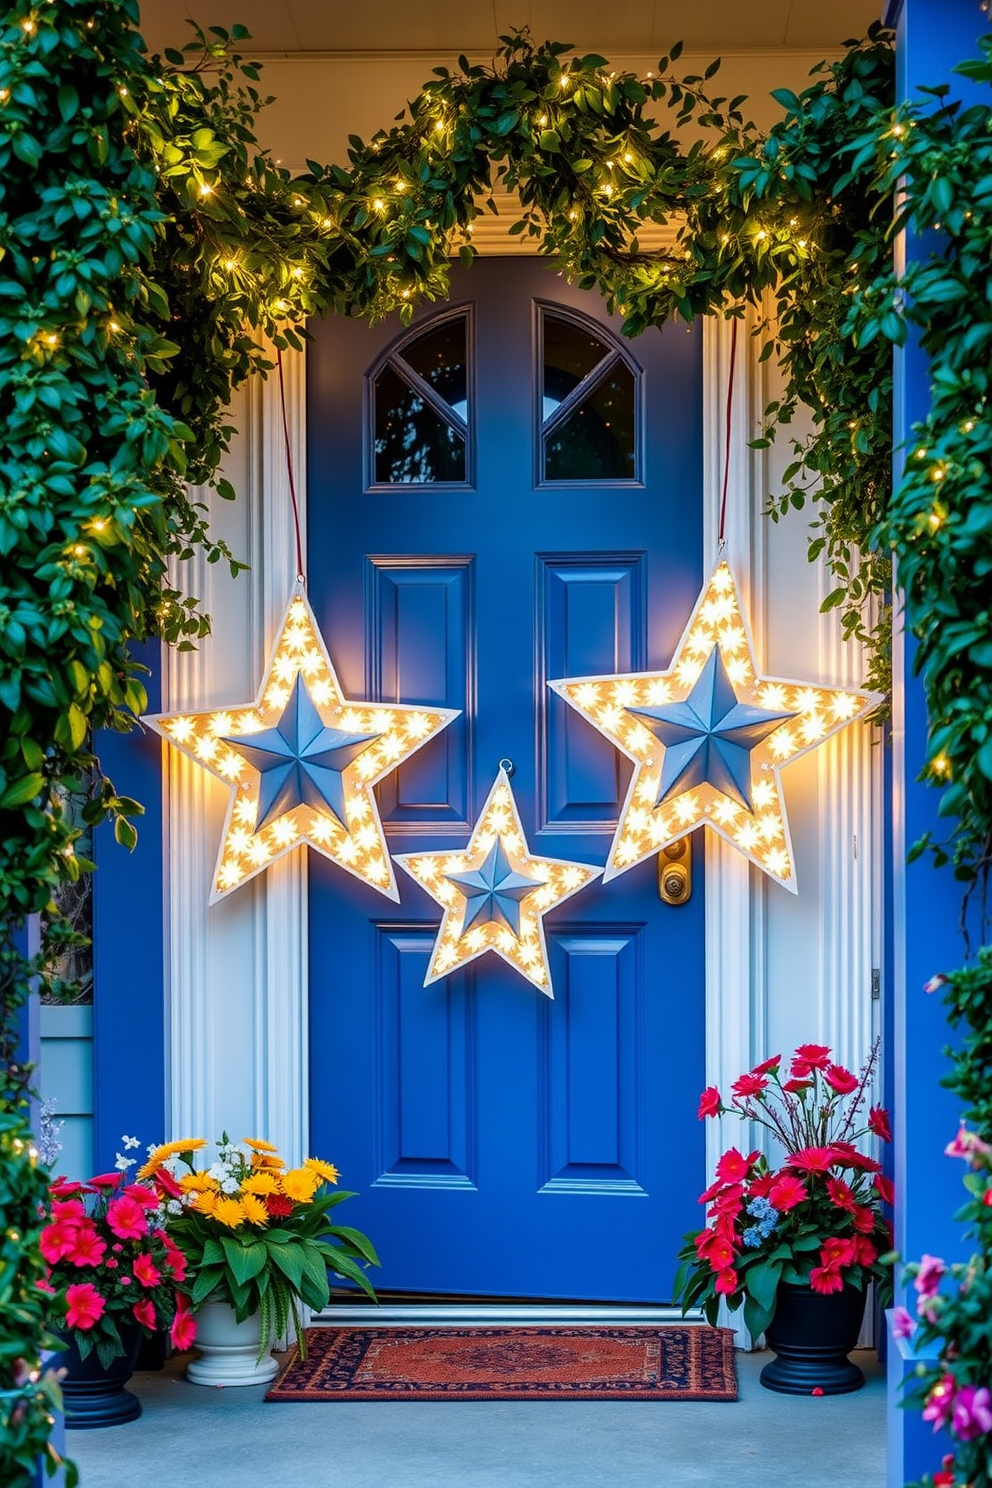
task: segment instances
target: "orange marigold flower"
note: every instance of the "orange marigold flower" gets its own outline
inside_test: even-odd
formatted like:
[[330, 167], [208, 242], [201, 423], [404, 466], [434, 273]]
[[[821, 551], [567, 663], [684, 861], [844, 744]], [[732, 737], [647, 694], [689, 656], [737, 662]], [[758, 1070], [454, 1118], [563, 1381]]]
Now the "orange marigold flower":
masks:
[[247, 1216], [242, 1203], [239, 1199], [228, 1196], [223, 1196], [216, 1199], [212, 1216], [227, 1228], [234, 1228], [241, 1224]]
[[281, 1176], [281, 1185], [283, 1193], [294, 1202], [306, 1204], [310, 1203], [322, 1180], [319, 1174], [308, 1168], [299, 1168], [290, 1170]]
[[193, 1210], [208, 1216], [213, 1216], [215, 1212], [217, 1203], [217, 1194], [211, 1189], [197, 1191], [190, 1205]]
[[339, 1170], [334, 1165], [317, 1158], [305, 1158], [304, 1167], [319, 1174], [321, 1178], [336, 1185], [340, 1176]]
[[245, 1217], [251, 1225], [261, 1226], [267, 1224], [269, 1219], [269, 1213], [263, 1198], [255, 1194], [242, 1192], [241, 1204]]
[[264, 1196], [269, 1193], [278, 1192], [280, 1187], [279, 1179], [272, 1173], [264, 1170], [252, 1173], [241, 1185], [241, 1196], [248, 1195]]
[[252, 1153], [251, 1162], [251, 1167], [254, 1172], [261, 1171], [269, 1171], [280, 1173], [284, 1168], [285, 1164], [278, 1156], [257, 1151]]
[[179, 1181], [182, 1189], [187, 1192], [219, 1191], [219, 1182], [206, 1172], [201, 1173], [190, 1173], [182, 1176]]
[[243, 1139], [243, 1144], [257, 1152], [268, 1153], [277, 1153], [279, 1149], [275, 1146], [260, 1139]]
[[202, 1149], [208, 1145], [204, 1138], [190, 1138], [177, 1140], [159, 1145], [149, 1155], [145, 1163], [138, 1169], [137, 1178], [143, 1179], [154, 1175], [167, 1159], [178, 1154]]

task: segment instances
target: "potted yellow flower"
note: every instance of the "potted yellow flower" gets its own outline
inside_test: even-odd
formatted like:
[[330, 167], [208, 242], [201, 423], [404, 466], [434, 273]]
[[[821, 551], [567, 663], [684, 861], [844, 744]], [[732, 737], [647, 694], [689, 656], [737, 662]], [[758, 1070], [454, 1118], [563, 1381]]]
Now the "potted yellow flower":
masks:
[[297, 1303], [319, 1312], [329, 1301], [328, 1271], [357, 1284], [373, 1300], [377, 1300], [365, 1267], [380, 1264], [371, 1241], [357, 1229], [330, 1223], [330, 1211], [354, 1194], [334, 1188], [340, 1174], [332, 1164], [308, 1156], [300, 1167], [288, 1168], [273, 1145], [255, 1138], [233, 1143], [224, 1132], [213, 1164], [197, 1169], [193, 1152], [205, 1145], [200, 1138], [173, 1141], [153, 1150], [138, 1176], [150, 1177], [167, 1167], [178, 1184], [179, 1196], [169, 1205], [168, 1234], [187, 1259], [187, 1290], [198, 1324], [197, 1344], [202, 1356], [189, 1365], [186, 1376], [195, 1383], [235, 1385], [265, 1383], [278, 1371], [270, 1352], [271, 1339], [286, 1334], [291, 1319], [302, 1357], [306, 1352]]

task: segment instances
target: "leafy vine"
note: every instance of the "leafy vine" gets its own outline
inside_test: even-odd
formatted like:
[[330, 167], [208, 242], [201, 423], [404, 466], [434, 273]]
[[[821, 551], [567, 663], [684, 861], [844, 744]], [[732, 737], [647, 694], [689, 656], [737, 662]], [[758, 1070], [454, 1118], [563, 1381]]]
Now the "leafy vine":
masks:
[[[885, 685], [889, 550], [894, 549], [932, 722], [927, 777], [940, 788], [951, 839], [935, 849], [966, 884], [985, 882], [992, 839], [992, 631], [987, 600], [992, 522], [992, 418], [987, 405], [992, 318], [988, 255], [992, 229], [989, 110], [935, 102], [892, 113], [892, 46], [878, 26], [800, 92], [777, 91], [783, 118], [764, 136], [744, 119], [745, 99], [710, 96], [718, 63], [701, 76], [676, 76], [677, 45], [648, 79], [612, 70], [605, 58], [510, 35], [492, 66], [437, 69], [402, 121], [367, 142], [352, 136], [347, 166], [317, 164], [293, 180], [255, 142], [258, 68], [240, 55], [245, 29], [199, 33], [186, 50], [148, 60], [139, 41], [137, 0], [66, 0], [46, 8], [13, 0], [0, 23], [0, 827], [5, 1031], [37, 968], [17, 956], [9, 933], [23, 916], [47, 909], [54, 886], [88, 868], [62, 804], [67, 789], [87, 791], [86, 823], [112, 816], [120, 841], [133, 845], [138, 807], [102, 777], [91, 741], [95, 729], [128, 726], [145, 702], [131, 643], [151, 638], [189, 647], [210, 625], [175, 576], [196, 549], [238, 570], [238, 559], [212, 537], [188, 482], [235, 494], [217, 472], [233, 432], [226, 413], [233, 390], [270, 366], [266, 346], [298, 346], [310, 314], [412, 317], [418, 302], [446, 295], [451, 254], [472, 261], [471, 226], [498, 187], [517, 193], [525, 211], [516, 229], [622, 315], [630, 336], [677, 316], [736, 315], [771, 296], [762, 353], [779, 359], [785, 386], [756, 442], [793, 437], [793, 460], [768, 506], [773, 517], [815, 503], [810, 557], [824, 556], [836, 580], [826, 604], [869, 650], [871, 686]], [[891, 496], [890, 346], [915, 331], [932, 363], [933, 400]], [[939, 226], [940, 246], [893, 275], [890, 236], [904, 225], [924, 235]], [[649, 253], [637, 240], [645, 222], [671, 224], [673, 246]], [[980, 83], [992, 80], [992, 46], [963, 71]], [[799, 404], [811, 408], [811, 434], [791, 436]], [[46, 953], [68, 932], [50, 920]]]

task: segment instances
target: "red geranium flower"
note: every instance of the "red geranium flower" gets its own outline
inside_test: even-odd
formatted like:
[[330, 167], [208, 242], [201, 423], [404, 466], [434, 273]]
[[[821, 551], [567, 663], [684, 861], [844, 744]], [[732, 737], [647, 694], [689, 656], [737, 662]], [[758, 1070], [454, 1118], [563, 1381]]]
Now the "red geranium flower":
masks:
[[854, 1229], [862, 1234], [871, 1234], [875, 1226], [875, 1214], [872, 1209], [862, 1206], [857, 1206], [853, 1212], [853, 1221]]
[[99, 1264], [106, 1251], [106, 1243], [99, 1235], [93, 1221], [86, 1221], [75, 1228], [75, 1245], [67, 1254], [67, 1259], [78, 1267]]
[[875, 1106], [870, 1109], [868, 1121], [868, 1128], [883, 1140], [889, 1142], [893, 1141], [889, 1114], [885, 1108]]
[[735, 1148], [731, 1148], [721, 1156], [716, 1165], [716, 1175], [725, 1183], [733, 1183], [738, 1182], [746, 1178], [759, 1155], [757, 1151], [753, 1152], [746, 1158]]
[[89, 1185], [94, 1189], [109, 1189], [115, 1187], [121, 1181], [122, 1175], [119, 1171], [96, 1176], [89, 1179]]
[[81, 1183], [58, 1177], [49, 1186], [49, 1192], [55, 1198], [61, 1198], [87, 1191]]
[[865, 1235], [859, 1234], [854, 1237], [855, 1257], [858, 1264], [865, 1266], [870, 1266], [877, 1260], [878, 1251], [875, 1245]]
[[812, 1043], [805, 1043], [796, 1048], [796, 1057], [806, 1061], [813, 1067], [821, 1069], [826, 1069], [831, 1049], [827, 1046], [823, 1046]]
[[143, 1287], [147, 1288], [157, 1285], [161, 1280], [161, 1273], [149, 1255], [141, 1254], [135, 1258], [132, 1267], [133, 1275]]
[[83, 1202], [78, 1199], [71, 1199], [66, 1201], [54, 1201], [51, 1206], [51, 1218], [55, 1221], [61, 1221], [77, 1222], [86, 1218], [86, 1211]]
[[122, 1197], [131, 1198], [145, 1210], [157, 1209], [159, 1204], [159, 1198], [156, 1193], [144, 1185], [136, 1183], [127, 1186], [122, 1192]]
[[858, 1078], [844, 1067], [837, 1064], [830, 1064], [824, 1074], [824, 1078], [827, 1084], [839, 1094], [850, 1094], [858, 1088]]
[[174, 1349], [179, 1352], [183, 1352], [190, 1348], [196, 1337], [196, 1324], [189, 1308], [189, 1300], [184, 1293], [178, 1293], [176, 1298], [177, 1306], [170, 1330], [170, 1338]]
[[739, 1287], [739, 1279], [736, 1271], [731, 1265], [718, 1272], [714, 1285], [715, 1291], [719, 1294], [729, 1295], [737, 1291]]
[[784, 1083], [782, 1087], [783, 1091], [790, 1094], [794, 1094], [812, 1087], [813, 1083], [811, 1079], [803, 1079], [793, 1078]]
[[177, 1199], [181, 1197], [183, 1191], [181, 1187], [165, 1168], [160, 1168], [153, 1177], [160, 1194], [170, 1199]]
[[824, 1070], [828, 1067], [830, 1050], [827, 1046], [821, 1046], [817, 1044], [803, 1044], [798, 1047], [791, 1061], [790, 1072], [795, 1077], [806, 1077], [815, 1069]]
[[772, 1172], [752, 1178], [749, 1185], [749, 1197], [768, 1197], [770, 1190], [776, 1179], [777, 1175]]
[[838, 1270], [825, 1266], [813, 1267], [810, 1273], [810, 1283], [813, 1291], [822, 1294], [827, 1294], [842, 1291], [844, 1285], [843, 1280]]
[[105, 1302], [91, 1283], [77, 1283], [69, 1286], [66, 1290], [66, 1300], [67, 1306], [66, 1319], [68, 1327], [85, 1331], [93, 1327], [105, 1311]]
[[734, 1263], [734, 1248], [727, 1239], [713, 1230], [705, 1230], [696, 1237], [695, 1243], [698, 1259], [707, 1261], [714, 1271], [719, 1271]]
[[702, 1092], [697, 1112], [697, 1120], [709, 1116], [715, 1116], [719, 1114], [722, 1104], [718, 1088], [714, 1086], [709, 1086]]
[[832, 1146], [822, 1147], [810, 1146], [799, 1150], [787, 1158], [787, 1165], [809, 1173], [826, 1173], [838, 1159], [836, 1149]]
[[287, 1217], [293, 1212], [293, 1202], [283, 1194], [265, 1194], [265, 1203], [269, 1214], [275, 1217]]
[[45, 1260], [52, 1264], [70, 1254], [75, 1247], [77, 1224], [66, 1221], [57, 1221], [42, 1228], [39, 1238], [39, 1247]]
[[820, 1251], [820, 1259], [823, 1266], [831, 1268], [845, 1266], [852, 1264], [855, 1256], [855, 1243], [851, 1238], [829, 1237], [822, 1245]]
[[880, 1171], [873, 1176], [873, 1184], [883, 1202], [891, 1205], [895, 1203], [895, 1191], [893, 1182]]
[[743, 1185], [738, 1183], [729, 1185], [721, 1189], [714, 1198], [711, 1211], [713, 1213], [734, 1218], [738, 1215], [742, 1207], [744, 1190]]
[[732, 1086], [733, 1094], [738, 1097], [743, 1098], [757, 1095], [768, 1086], [768, 1081], [764, 1076], [756, 1072], [752, 1072], [741, 1076]]
[[150, 1299], [143, 1298], [132, 1306], [132, 1313], [139, 1323], [152, 1330], [156, 1327], [156, 1317], [154, 1305]]
[[837, 1155], [837, 1160], [840, 1165], [851, 1167], [867, 1172], [876, 1172], [881, 1171], [881, 1165], [858, 1150], [852, 1143], [844, 1141], [835, 1141], [833, 1145]]
[[107, 1222], [113, 1233], [123, 1240], [130, 1239], [140, 1239], [148, 1233], [148, 1225], [143, 1206], [132, 1197], [123, 1195], [109, 1202], [107, 1213]]
[[805, 1184], [793, 1174], [783, 1172], [777, 1175], [772, 1183], [767, 1195], [769, 1203], [780, 1212], [786, 1212], [805, 1200], [808, 1196]]
[[841, 1178], [832, 1177], [827, 1179], [826, 1187], [831, 1201], [837, 1208], [853, 1214], [858, 1206], [853, 1192], [849, 1185]]
[[780, 1065], [782, 1058], [780, 1054], [771, 1057], [754, 1067], [751, 1073], [755, 1075], [763, 1075], [768, 1073]]

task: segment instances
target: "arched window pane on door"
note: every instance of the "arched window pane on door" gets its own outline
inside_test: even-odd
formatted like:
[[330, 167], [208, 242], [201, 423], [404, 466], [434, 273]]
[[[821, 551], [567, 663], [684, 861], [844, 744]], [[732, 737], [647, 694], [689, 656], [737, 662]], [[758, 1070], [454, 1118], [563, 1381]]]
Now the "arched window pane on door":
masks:
[[639, 475], [638, 387], [636, 374], [623, 351], [605, 338], [603, 330], [542, 309], [541, 442], [539, 479], [544, 482], [607, 481], [638, 481]]
[[467, 315], [463, 313], [445, 317], [442, 321], [400, 343], [371, 378], [372, 428], [371, 479], [374, 485], [415, 484], [465, 484], [470, 478], [470, 379]]

